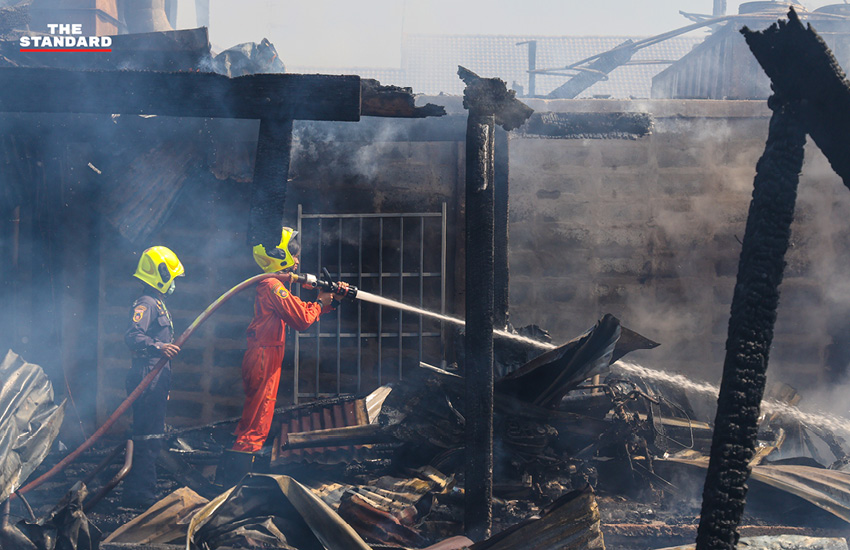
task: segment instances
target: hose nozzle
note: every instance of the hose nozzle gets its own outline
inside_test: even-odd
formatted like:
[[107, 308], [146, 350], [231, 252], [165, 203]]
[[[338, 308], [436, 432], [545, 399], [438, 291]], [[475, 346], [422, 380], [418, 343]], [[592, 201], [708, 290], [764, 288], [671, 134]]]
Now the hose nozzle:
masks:
[[358, 291], [357, 287], [341, 281], [333, 282], [327, 268], [322, 268], [322, 277], [320, 280], [317, 276], [310, 274], [292, 274], [292, 281], [301, 284], [302, 288], [309, 289], [319, 289], [333, 294], [339, 300], [345, 298], [351, 300], [355, 299]]

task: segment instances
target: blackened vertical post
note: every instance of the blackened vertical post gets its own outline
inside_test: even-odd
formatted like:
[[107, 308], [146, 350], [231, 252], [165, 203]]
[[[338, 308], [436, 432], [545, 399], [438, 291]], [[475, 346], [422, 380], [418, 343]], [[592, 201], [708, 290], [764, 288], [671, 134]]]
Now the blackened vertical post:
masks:
[[760, 406], [764, 391], [769, 351], [772, 341], [786, 252], [788, 247], [805, 144], [805, 131], [801, 123], [797, 102], [782, 102], [774, 95], [768, 103], [773, 111], [765, 150], [758, 163], [740, 258], [729, 323], [723, 374], [720, 389], [709, 465], [704, 487], [702, 508], [696, 546], [697, 550], [734, 550], [738, 540], [737, 529], [743, 514], [751, 460], [754, 455]]
[[250, 224], [248, 232], [248, 245], [253, 246], [259, 244], [274, 248], [280, 241], [290, 162], [292, 135], [292, 119], [261, 119], [260, 124], [254, 174], [250, 213]]
[[492, 474], [493, 467], [492, 446], [493, 412], [493, 360], [494, 240], [494, 142], [495, 116], [469, 110], [466, 140], [466, 330], [465, 336], [466, 424], [465, 526], [467, 535], [473, 540], [488, 538], [491, 525]]
[[494, 324], [498, 329], [503, 329], [507, 326], [509, 319], [509, 164], [509, 136], [507, 131], [497, 127], [495, 132], [494, 217]]
[[481, 540], [489, 536], [492, 516], [493, 434], [493, 373], [494, 279], [495, 127], [497, 123], [508, 131], [523, 124], [533, 111], [515, 99], [515, 92], [508, 91], [504, 82], [498, 79], [484, 79], [459, 66], [458, 74], [465, 83], [464, 106], [469, 111], [466, 138], [466, 288], [465, 387], [466, 450], [464, 522], [466, 535], [473, 540]]

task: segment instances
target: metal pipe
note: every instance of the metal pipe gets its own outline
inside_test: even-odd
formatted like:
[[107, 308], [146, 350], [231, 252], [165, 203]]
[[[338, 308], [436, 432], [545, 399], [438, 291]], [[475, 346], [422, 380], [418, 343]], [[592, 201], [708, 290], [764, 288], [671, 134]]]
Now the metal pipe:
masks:
[[127, 446], [123, 444], [115, 447], [97, 466], [82, 479], [82, 483], [87, 486], [91, 485], [96, 476], [107, 466], [112, 463], [121, 451]]
[[[341, 394], [341, 341], [340, 337], [341, 327], [341, 316], [338, 311], [337, 316], [336, 356], [336, 367], [337, 389], [337, 394]], [[342, 262], [342, 239], [338, 237], [338, 280], [341, 280]], [[342, 220], [340, 217], [338, 228], [338, 235], [342, 236]]]
[[[301, 336], [300, 332], [295, 331], [294, 338], [293, 378], [293, 404], [299, 404], [300, 393], [299, 392], [300, 360], [299, 362], [300, 352], [300, 340]], [[300, 250], [303, 250], [301, 235], [302, 235], [302, 224], [303, 214], [302, 205], [298, 203], [297, 210], [297, 220], [298, 242], [300, 246]], [[300, 297], [300, 290], [297, 289]], [[300, 264], [298, 270], [300, 273]]]
[[[447, 205], [444, 201], [441, 206], [441, 248], [440, 281], [440, 314], [446, 315], [446, 301], [447, 287], [446, 282], [447, 260]], [[441, 338], [440, 336], [441, 358], [441, 366], [445, 367], [447, 362], [446, 358], [447, 352], [446, 347], [446, 330], [445, 323], [441, 320], [440, 325]]]
[[[316, 340], [316, 365], [315, 388], [315, 396], [318, 400], [320, 392], [320, 369], [321, 365], [320, 361], [321, 355], [321, 340], [320, 336], [321, 332], [321, 317], [318, 317], [315, 324], [317, 337]], [[323, 240], [322, 231], [322, 221], [321, 217], [318, 221], [317, 228], [318, 239], [317, 243], [317, 255], [318, 259], [317, 270], [317, 274], [322, 273], [322, 244]]]
[[[424, 308], [424, 253], [424, 245], [425, 227], [424, 218], [420, 218], [420, 234], [419, 259], [420, 263], [419, 272], [419, 308]], [[422, 345], [423, 346], [422, 336], [423, 330], [423, 320], [422, 316], [419, 316], [418, 362], [422, 363], [423, 353]]]
[[[362, 366], [362, 302], [358, 301], [357, 306], [357, 388], [358, 394], [361, 390], [362, 378], [361, 370]], [[363, 281], [362, 274], [363, 221], [361, 217], [359, 223], [358, 252], [358, 288], [362, 288]]]
[[[382, 385], [382, 349], [383, 315], [383, 308], [380, 304], [378, 307], [378, 326], [377, 355], [378, 359], [377, 363], [378, 371], [378, 386]], [[379, 259], [378, 257], [379, 272], [383, 275], [383, 222], [384, 218], [379, 218]], [[378, 278], [378, 295], [383, 296], [383, 276]]]

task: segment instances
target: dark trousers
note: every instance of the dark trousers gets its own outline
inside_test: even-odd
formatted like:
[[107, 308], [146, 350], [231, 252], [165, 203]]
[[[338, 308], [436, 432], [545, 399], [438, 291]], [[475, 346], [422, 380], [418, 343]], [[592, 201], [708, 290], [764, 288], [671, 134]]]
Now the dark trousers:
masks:
[[[124, 480], [122, 502], [127, 505], [152, 504], [157, 498], [156, 483], [157, 479], [156, 460], [162, 448], [163, 440], [159, 438], [149, 439], [144, 436], [160, 434], [164, 433], [164, 428], [168, 395], [170, 387], [171, 373], [170, 369], [164, 368], [153, 382], [133, 404], [133, 420], [132, 431], [134, 446], [132, 469]], [[151, 369], [134, 365], [126, 378], [126, 388], [129, 395]]]

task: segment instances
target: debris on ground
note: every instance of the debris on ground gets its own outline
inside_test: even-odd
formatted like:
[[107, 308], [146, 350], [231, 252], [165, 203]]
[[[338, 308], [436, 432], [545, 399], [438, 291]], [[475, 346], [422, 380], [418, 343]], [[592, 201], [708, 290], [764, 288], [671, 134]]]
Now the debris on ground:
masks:
[[[278, 548], [374, 548], [507, 550], [531, 548], [644, 548], [689, 543], [695, 536], [699, 510], [697, 497], [711, 443], [714, 389], [687, 383], [618, 360], [633, 350], [654, 348], [657, 344], [622, 326], [617, 318], [606, 314], [593, 328], [566, 344], [544, 352], [502, 345], [498, 351], [505, 373], [495, 382], [493, 536], [473, 545], [463, 534], [465, 405], [463, 363], [444, 369], [426, 365], [413, 375], [363, 396], [345, 395], [277, 409], [264, 472], [254, 471], [231, 489], [215, 484], [215, 465], [226, 447], [235, 420], [169, 432], [167, 448], [160, 457], [170, 494], [149, 509], [124, 518], [97, 506], [91, 517], [112, 522], [108, 544], [188, 544], [192, 549], [247, 548], [265, 544]], [[771, 400], [761, 427], [742, 535], [773, 538], [766, 548], [800, 539], [788, 548], [816, 548], [850, 523], [850, 475], [847, 470], [849, 452], [841, 436], [787, 413], [801, 398], [792, 387], [778, 386], [767, 391]], [[110, 476], [121, 462], [107, 459], [101, 478]], [[90, 468], [70, 474], [69, 480], [95, 477]], [[104, 498], [115, 503], [121, 488]], [[523, 364], [509, 364], [522, 356], [532, 357]], [[544, 338], [544, 330], [530, 332]], [[16, 533], [6, 528], [7, 539]]]

